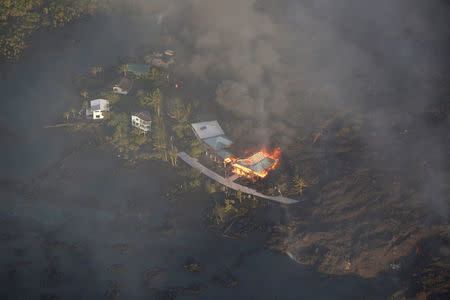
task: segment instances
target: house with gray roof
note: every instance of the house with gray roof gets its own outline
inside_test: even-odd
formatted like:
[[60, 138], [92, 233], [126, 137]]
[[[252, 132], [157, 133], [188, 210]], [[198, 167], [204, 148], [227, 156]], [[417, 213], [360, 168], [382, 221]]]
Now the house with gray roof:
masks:
[[222, 163], [225, 158], [232, 156], [232, 155], [227, 149], [233, 142], [225, 136], [224, 132], [216, 120], [212, 121], [208, 121], [190, 124], [196, 136], [201, 142], [207, 153], [211, 158]]

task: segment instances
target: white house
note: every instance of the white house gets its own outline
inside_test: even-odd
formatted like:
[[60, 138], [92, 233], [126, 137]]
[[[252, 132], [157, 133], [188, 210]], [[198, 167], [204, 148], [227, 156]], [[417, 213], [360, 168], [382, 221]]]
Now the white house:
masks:
[[125, 77], [123, 77], [113, 88], [113, 92], [118, 94], [127, 95], [132, 88], [133, 82], [132, 80]]
[[133, 126], [142, 130], [146, 133], [150, 131], [151, 129], [151, 117], [149, 113], [145, 111], [143, 111], [136, 113], [132, 114], [131, 119], [132, 124]]
[[106, 114], [105, 113], [105, 112], [109, 112], [109, 100], [101, 99], [90, 100], [90, 105], [91, 106], [86, 109], [86, 115], [87, 117], [92, 116], [93, 120], [100, 119], [104, 119]]

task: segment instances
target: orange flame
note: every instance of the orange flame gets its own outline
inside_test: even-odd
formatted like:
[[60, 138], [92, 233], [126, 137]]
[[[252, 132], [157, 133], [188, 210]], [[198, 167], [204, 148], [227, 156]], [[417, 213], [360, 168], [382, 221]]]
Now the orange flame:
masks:
[[262, 151], [266, 157], [268, 157], [278, 161], [280, 156], [281, 156], [281, 149], [279, 146], [277, 149], [276, 147], [272, 153], [271, 153], [264, 149]]
[[[262, 172], [257, 172], [249, 168], [248, 168], [237, 162], [236, 163], [237, 159], [233, 157], [229, 157], [225, 158], [224, 163], [226, 164], [231, 163], [233, 168], [232, 172], [241, 176], [249, 178], [256, 178], [254, 177], [264, 178], [268, 175], [268, 171], [275, 169], [278, 163], [281, 152], [281, 148], [277, 148], [271, 153], [264, 149], [261, 151], [264, 155], [264, 156], [272, 159], [275, 161], [273, 165], [266, 169], [261, 171]], [[250, 151], [245, 151], [246, 154]]]
[[175, 87], [176, 88], [180, 87], [179, 86], [176, 82]]

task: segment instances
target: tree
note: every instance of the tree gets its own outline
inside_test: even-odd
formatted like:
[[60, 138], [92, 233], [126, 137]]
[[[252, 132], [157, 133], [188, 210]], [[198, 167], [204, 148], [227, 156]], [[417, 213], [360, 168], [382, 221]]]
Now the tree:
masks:
[[54, 27], [54, 28], [61, 27], [80, 18], [91, 15], [100, 8], [105, 8], [109, 5], [107, 1], [75, 0], [1, 0], [0, 5], [0, 55], [9, 60], [15, 60], [26, 47], [26, 41], [29, 40], [29, 36], [40, 29]]
[[162, 160], [166, 161], [168, 160], [167, 141], [167, 136], [166, 132], [165, 125], [162, 118], [158, 117], [154, 120], [154, 124], [153, 129], [154, 127], [153, 134], [154, 135], [153, 142], [154, 150], [159, 151], [158, 155]]
[[242, 192], [243, 191], [240, 190], [236, 191], [236, 198], [240, 201], [238, 202], [242, 202]]
[[168, 155], [171, 162], [172, 166], [177, 166], [178, 150], [176, 147], [174, 147], [168, 151]]
[[281, 183], [283, 184], [279, 184], [277, 187], [277, 189], [280, 194], [281, 195], [282, 195], [286, 192], [287, 188], [287, 183]]
[[98, 94], [99, 99], [100, 98], [109, 100], [110, 105], [113, 105], [119, 102], [121, 98], [119, 94], [115, 94], [114, 92], [110, 91], [105, 91]]
[[91, 68], [91, 71], [94, 76], [98, 75], [97, 74], [102, 72], [103, 70], [103, 68], [99, 66], [95, 66]]
[[303, 193], [303, 189], [308, 186], [307, 185], [302, 177], [301, 177], [297, 175], [293, 178], [294, 188], [294, 189], [297, 194], [301, 194]]
[[168, 109], [168, 113], [169, 117], [181, 123], [183, 123], [187, 122], [189, 118], [192, 111], [192, 106], [190, 103], [184, 104], [181, 100], [180, 98], [172, 98], [169, 102]]
[[161, 108], [163, 97], [163, 96], [160, 89], [158, 87], [151, 95], [151, 101], [152, 105], [157, 112], [158, 117], [160, 117]]
[[123, 74], [123, 76], [127, 76], [126, 75], [129, 70], [127, 65], [125, 64], [123, 64], [119, 66], [119, 72]]
[[84, 91], [81, 91], [80, 95], [86, 100], [88, 98], [88, 94], [87, 90], [82, 90]]
[[75, 118], [77, 110], [74, 108], [72, 108], [71, 111], [73, 118]]
[[128, 157], [128, 153], [138, 151], [142, 145], [148, 142], [148, 137], [141, 135], [139, 129], [131, 129], [129, 123], [129, 116], [125, 113], [111, 113], [111, 117], [107, 124], [111, 127], [115, 128], [113, 135], [109, 139], [114, 148], [120, 152], [126, 154], [125, 157]]
[[236, 202], [233, 200], [229, 199], [225, 199], [225, 212], [228, 212], [232, 210], [235, 210], [235, 207], [234, 209], [233, 204]]
[[70, 117], [70, 112], [66, 112], [65, 111], [64, 116], [66, 119], [67, 122]]
[[153, 92], [149, 93], [144, 91], [145, 90], [140, 90], [137, 92], [137, 96], [141, 105], [143, 106], [152, 107], [157, 114], [159, 118], [161, 114], [161, 109], [162, 105], [163, 95], [160, 89], [156, 88]]

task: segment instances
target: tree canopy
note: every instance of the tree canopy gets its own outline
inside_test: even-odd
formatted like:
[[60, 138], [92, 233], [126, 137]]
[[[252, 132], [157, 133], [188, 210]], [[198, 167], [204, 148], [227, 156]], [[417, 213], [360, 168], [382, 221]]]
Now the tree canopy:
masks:
[[56, 28], [61, 27], [76, 20], [93, 14], [100, 9], [105, 8], [110, 4], [111, 0], [4, 0], [0, 2], [0, 56], [7, 60], [15, 60], [22, 52], [26, 46], [26, 39], [34, 32], [43, 28]]

